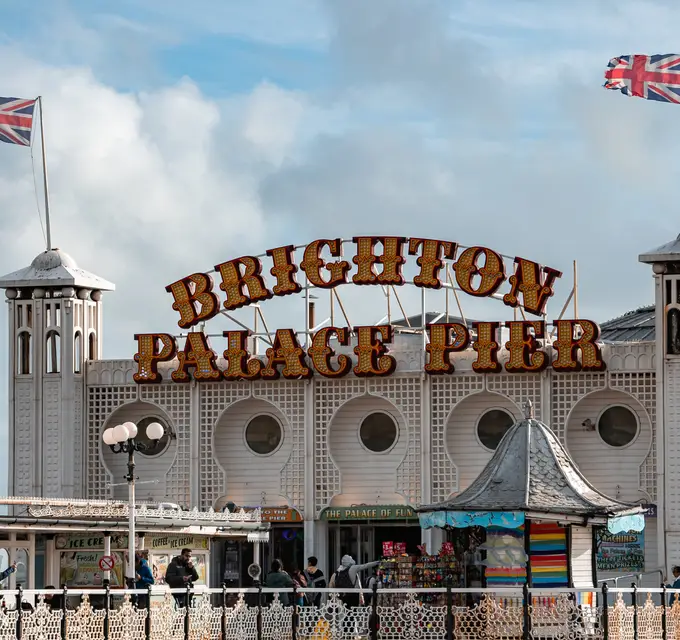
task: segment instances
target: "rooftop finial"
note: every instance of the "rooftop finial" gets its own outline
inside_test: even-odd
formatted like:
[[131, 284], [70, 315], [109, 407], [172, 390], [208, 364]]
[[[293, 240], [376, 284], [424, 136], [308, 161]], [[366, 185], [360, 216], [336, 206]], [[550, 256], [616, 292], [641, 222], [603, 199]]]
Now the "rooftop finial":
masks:
[[534, 417], [533, 410], [533, 406], [532, 402], [528, 399], [523, 404], [525, 419], [533, 419]]

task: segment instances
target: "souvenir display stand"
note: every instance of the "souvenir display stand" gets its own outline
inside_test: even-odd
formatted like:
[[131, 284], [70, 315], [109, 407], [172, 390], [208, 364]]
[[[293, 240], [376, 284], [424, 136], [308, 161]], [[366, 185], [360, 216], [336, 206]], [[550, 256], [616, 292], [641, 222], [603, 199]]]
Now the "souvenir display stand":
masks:
[[546, 588], [577, 587], [594, 588], [596, 583], [592, 559], [593, 527], [602, 527], [613, 533], [624, 531], [641, 531], [644, 527], [644, 506], [615, 501], [601, 493], [587, 481], [550, 428], [533, 418], [531, 404], [525, 404], [525, 419], [512, 426], [503, 437], [489, 463], [468, 488], [449, 500], [418, 509], [421, 527], [427, 529], [434, 527], [446, 530], [448, 535], [457, 530], [478, 527], [484, 531], [484, 541], [475, 548], [482, 554], [476, 562], [482, 570], [480, 587], [500, 587], [523, 586]]

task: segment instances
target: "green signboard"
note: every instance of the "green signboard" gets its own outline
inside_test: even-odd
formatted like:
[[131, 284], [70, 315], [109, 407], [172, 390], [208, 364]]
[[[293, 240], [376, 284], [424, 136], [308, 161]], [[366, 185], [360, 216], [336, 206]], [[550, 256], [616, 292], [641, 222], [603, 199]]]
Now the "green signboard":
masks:
[[417, 515], [410, 506], [400, 505], [362, 505], [349, 507], [327, 508], [321, 513], [321, 519], [329, 521], [366, 520], [417, 520]]

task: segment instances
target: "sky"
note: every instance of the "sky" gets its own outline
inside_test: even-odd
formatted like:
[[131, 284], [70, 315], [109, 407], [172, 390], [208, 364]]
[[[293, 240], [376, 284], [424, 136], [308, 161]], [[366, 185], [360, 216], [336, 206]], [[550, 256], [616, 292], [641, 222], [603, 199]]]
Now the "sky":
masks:
[[[135, 351], [134, 333], [178, 330], [165, 285], [232, 258], [287, 244], [302, 245], [316, 238], [375, 234], [440, 238], [523, 256], [563, 271], [551, 316], [556, 315], [570, 291], [573, 260], [578, 262], [579, 315], [601, 321], [654, 301], [651, 268], [636, 261], [639, 253], [675, 238], [680, 231], [675, 190], [679, 178], [680, 106], [649, 102], [601, 89], [607, 60], [622, 53], [676, 53], [680, 6], [671, 0], [571, 0], [266, 0], [33, 0], [29, 11], [19, 3], [0, 2], [0, 96], [43, 97], [53, 245], [69, 253], [81, 267], [116, 283], [116, 291], [105, 295], [104, 357], [131, 358]], [[39, 143], [33, 150], [3, 143], [0, 147], [0, 272], [8, 273], [25, 266], [45, 248], [39, 215], [42, 199]], [[353, 324], [381, 319], [385, 302], [379, 291], [357, 293], [345, 288]], [[298, 300], [263, 304], [273, 326], [299, 326], [304, 313]], [[507, 310], [466, 300], [466, 315], [507, 319]], [[0, 340], [0, 406], [6, 406], [7, 340]], [[406, 312], [416, 312], [419, 294], [403, 292]], [[227, 320], [214, 319], [209, 331], [220, 334]], [[0, 436], [6, 439], [6, 412], [0, 410]], [[0, 332], [6, 332], [6, 314], [0, 314]], [[427, 302], [441, 310], [442, 298]]]

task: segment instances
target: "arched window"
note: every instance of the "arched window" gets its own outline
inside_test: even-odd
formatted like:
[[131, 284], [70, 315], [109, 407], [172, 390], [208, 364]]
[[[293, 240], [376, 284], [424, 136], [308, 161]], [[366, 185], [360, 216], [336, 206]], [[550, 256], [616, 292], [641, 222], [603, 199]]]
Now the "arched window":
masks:
[[669, 310], [667, 317], [667, 354], [672, 355], [680, 355], [680, 310], [673, 308]]
[[31, 348], [31, 335], [27, 330], [19, 333], [17, 340], [17, 374], [26, 375], [31, 373], [31, 363], [32, 359]]
[[96, 360], [96, 338], [95, 333], [89, 333], [88, 344], [88, 360]]
[[79, 331], [75, 333], [74, 342], [74, 373], [78, 374], [82, 372], [82, 335]]
[[47, 332], [46, 341], [46, 366], [45, 370], [48, 374], [60, 372], [60, 335], [55, 329]]

